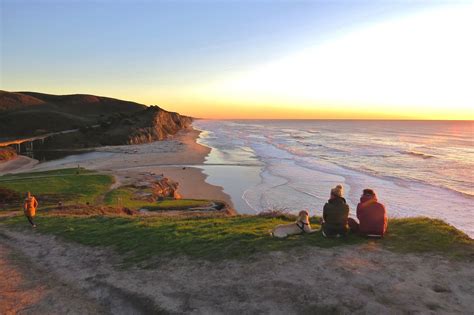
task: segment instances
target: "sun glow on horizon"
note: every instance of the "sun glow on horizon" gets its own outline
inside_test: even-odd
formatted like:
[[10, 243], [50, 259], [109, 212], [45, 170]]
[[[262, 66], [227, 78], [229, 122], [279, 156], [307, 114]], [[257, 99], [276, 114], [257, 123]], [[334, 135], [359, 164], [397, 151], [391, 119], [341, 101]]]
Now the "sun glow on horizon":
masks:
[[470, 36], [474, 27], [474, 4], [427, 11], [414, 15], [382, 22], [349, 33], [333, 40], [300, 51], [283, 59], [271, 61], [252, 70], [233, 74], [205, 84], [173, 90], [162, 91], [163, 104], [171, 104], [183, 111], [200, 117], [217, 118], [341, 118], [434, 119], [474, 119], [474, 90], [471, 85], [474, 80], [474, 43]]
[[61, 5], [48, 1], [27, 0], [23, 1], [8, 0], [2, 3], [2, 50], [0, 61], [0, 90], [15, 91], [31, 91], [55, 94], [90, 94], [128, 100], [148, 105], [154, 105], [189, 116], [216, 119], [399, 119], [474, 120], [474, 2], [398, 2], [374, 1], [351, 3], [320, 1], [245, 2], [217, 3], [205, 1], [187, 2], [147, 1], [139, 5], [128, 1], [118, 3], [82, 1]]

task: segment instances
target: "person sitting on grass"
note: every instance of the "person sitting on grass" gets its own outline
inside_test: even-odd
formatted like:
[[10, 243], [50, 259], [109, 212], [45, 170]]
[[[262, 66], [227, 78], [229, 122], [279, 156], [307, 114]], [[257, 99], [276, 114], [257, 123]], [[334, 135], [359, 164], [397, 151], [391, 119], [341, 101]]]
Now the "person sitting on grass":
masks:
[[343, 197], [343, 189], [342, 185], [337, 185], [335, 188], [331, 189], [330, 198], [324, 206], [323, 210], [322, 231], [323, 236], [328, 237], [336, 237], [345, 236], [349, 230], [348, 223], [349, 207]]
[[34, 196], [29, 193], [31, 192], [27, 192], [26, 198], [25, 198], [23, 206], [24, 210], [24, 213], [26, 217], [34, 229], [35, 227], [36, 229], [36, 224], [34, 223], [33, 218], [34, 218], [36, 213], [36, 209], [38, 206], [38, 202]]
[[388, 221], [385, 206], [378, 202], [376, 194], [373, 189], [364, 189], [357, 208], [357, 217], [360, 223], [357, 223], [353, 218], [349, 219], [349, 223], [351, 230], [364, 236], [383, 237], [387, 229]]

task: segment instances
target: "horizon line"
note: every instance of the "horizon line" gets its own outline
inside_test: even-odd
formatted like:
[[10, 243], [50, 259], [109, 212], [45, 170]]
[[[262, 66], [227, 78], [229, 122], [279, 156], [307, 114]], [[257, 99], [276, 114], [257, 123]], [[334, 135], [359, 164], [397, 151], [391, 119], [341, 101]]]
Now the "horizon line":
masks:
[[312, 121], [317, 120], [321, 120], [344, 121], [428, 121], [451, 122], [474, 122], [474, 119], [467, 119], [463, 120], [457, 119], [418, 119], [420, 118], [409, 119], [411, 118], [403, 119], [375, 118], [315, 118], [202, 118], [192, 117], [193, 119], [198, 120], [258, 120], [282, 120], [280, 121], [289, 120]]

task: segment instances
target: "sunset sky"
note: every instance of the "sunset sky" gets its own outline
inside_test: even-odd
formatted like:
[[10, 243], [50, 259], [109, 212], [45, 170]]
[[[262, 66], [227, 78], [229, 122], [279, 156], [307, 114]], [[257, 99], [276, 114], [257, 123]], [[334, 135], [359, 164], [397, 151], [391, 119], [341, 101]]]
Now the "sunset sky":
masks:
[[83, 93], [114, 97], [162, 107], [196, 117], [219, 118], [351, 118], [474, 119], [474, 2], [348, 1], [171, 1], [43, 1], [1, 0], [1, 68], [0, 89], [10, 91], [36, 91], [55, 94]]

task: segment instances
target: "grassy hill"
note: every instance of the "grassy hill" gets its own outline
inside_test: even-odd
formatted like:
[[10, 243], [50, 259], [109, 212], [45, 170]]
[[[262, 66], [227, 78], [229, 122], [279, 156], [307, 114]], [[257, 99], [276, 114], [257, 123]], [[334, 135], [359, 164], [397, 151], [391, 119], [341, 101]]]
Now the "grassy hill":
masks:
[[112, 112], [132, 112], [144, 109], [146, 106], [142, 104], [106, 97], [83, 94], [63, 95], [56, 95], [33, 92], [14, 92], [0, 91], [0, 112], [6, 112], [37, 109], [48, 109], [77, 115], [81, 117], [95, 116]]
[[147, 107], [141, 104], [105, 97], [78, 94], [74, 95], [54, 95], [31, 92], [14, 92], [0, 91], [0, 138], [7, 138], [24, 137], [76, 128], [96, 124], [110, 116], [118, 113], [129, 114], [138, 112], [143, 110]]
[[78, 130], [71, 133], [57, 135], [47, 138], [45, 142], [40, 144], [42, 150], [94, 147], [105, 145], [113, 145], [136, 144], [161, 140], [188, 126], [193, 119], [176, 113], [167, 111], [157, 106], [147, 106], [133, 102], [99, 96], [78, 94], [70, 95], [54, 95], [31, 92], [12, 92], [0, 91], [0, 141], [6, 141], [68, 130]]

